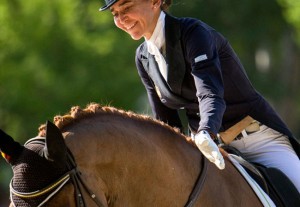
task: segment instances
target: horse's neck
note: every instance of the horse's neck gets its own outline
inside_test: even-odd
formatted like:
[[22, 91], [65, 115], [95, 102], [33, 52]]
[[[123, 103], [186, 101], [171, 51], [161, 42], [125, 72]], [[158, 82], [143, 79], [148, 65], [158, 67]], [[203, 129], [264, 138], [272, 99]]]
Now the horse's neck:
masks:
[[[78, 166], [82, 169], [82, 173], [92, 174], [98, 177], [99, 184], [102, 188], [107, 190], [106, 194], [110, 196], [111, 202], [123, 202], [123, 206], [129, 205], [134, 203], [137, 204], [140, 200], [147, 201], [150, 203], [159, 205], [159, 199], [169, 200], [164, 198], [166, 194], [170, 194], [170, 198], [179, 197], [176, 203], [180, 202], [181, 196], [184, 204], [194, 184], [194, 180], [198, 176], [200, 163], [200, 155], [198, 151], [175, 133], [162, 128], [156, 129], [151, 127], [151, 125], [146, 127], [142, 125], [130, 128], [128, 124], [118, 124], [117, 127], [102, 123], [89, 131], [79, 133], [74, 135], [68, 144], [73, 152]], [[170, 199], [169, 206], [173, 206], [173, 199]], [[144, 203], [139, 206], [148, 206]], [[154, 197], [158, 201], [153, 201]]]

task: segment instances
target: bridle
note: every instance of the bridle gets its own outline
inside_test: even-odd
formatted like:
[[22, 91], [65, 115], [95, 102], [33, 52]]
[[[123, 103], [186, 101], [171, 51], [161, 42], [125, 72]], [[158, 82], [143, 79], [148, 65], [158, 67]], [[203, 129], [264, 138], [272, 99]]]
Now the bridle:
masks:
[[[10, 193], [11, 201], [15, 207], [12, 195], [14, 195], [20, 198], [32, 199], [51, 193], [36, 207], [41, 207], [54, 196], [70, 181], [72, 182], [75, 189], [75, 199], [76, 207], [86, 207], [85, 201], [82, 195], [82, 187], [98, 207], [105, 207], [103, 204], [96, 196], [87, 186], [85, 182], [82, 180], [80, 171], [78, 169], [74, 158], [70, 150], [68, 148], [67, 159], [67, 165], [68, 171], [55, 182], [40, 190], [35, 191], [27, 193], [21, 192], [14, 189], [12, 184], [13, 179], [11, 180], [10, 185]], [[198, 177], [193, 189], [190, 195], [187, 204], [183, 207], [192, 207], [195, 203], [201, 191], [205, 181], [207, 169], [207, 160], [202, 154], [202, 164], [201, 168], [202, 168], [201, 172]], [[45, 143], [45, 138], [41, 137], [36, 137], [38, 138], [33, 138], [27, 141], [24, 145], [31, 143]]]
[[[40, 190], [35, 191], [27, 193], [17, 191], [13, 187], [12, 183], [13, 183], [11, 179], [10, 186], [10, 193], [11, 201], [15, 207], [12, 195], [14, 195], [20, 198], [33, 199], [45, 195], [49, 195], [36, 207], [41, 207], [54, 196], [70, 181], [71, 181], [74, 187], [75, 191], [75, 199], [76, 207], [86, 207], [86, 203], [82, 194], [83, 190], [89, 195], [98, 207], [105, 207], [103, 204], [96, 196], [87, 186], [85, 182], [82, 179], [81, 174], [77, 167], [75, 160], [70, 150], [68, 148], [67, 155], [67, 167], [68, 171], [55, 182]], [[23, 145], [31, 143], [45, 144], [45, 138], [41, 137], [37, 137], [29, 140]]]

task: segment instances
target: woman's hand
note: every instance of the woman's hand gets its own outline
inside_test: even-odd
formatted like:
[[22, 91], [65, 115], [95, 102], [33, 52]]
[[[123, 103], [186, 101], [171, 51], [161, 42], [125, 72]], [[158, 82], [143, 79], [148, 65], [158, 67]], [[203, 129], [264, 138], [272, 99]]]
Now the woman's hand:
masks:
[[209, 161], [213, 163], [221, 170], [223, 170], [225, 167], [225, 163], [222, 155], [220, 152], [218, 147], [211, 137], [209, 133], [205, 130], [201, 130], [200, 132], [195, 135], [195, 139], [194, 140], [196, 145], [203, 154]]

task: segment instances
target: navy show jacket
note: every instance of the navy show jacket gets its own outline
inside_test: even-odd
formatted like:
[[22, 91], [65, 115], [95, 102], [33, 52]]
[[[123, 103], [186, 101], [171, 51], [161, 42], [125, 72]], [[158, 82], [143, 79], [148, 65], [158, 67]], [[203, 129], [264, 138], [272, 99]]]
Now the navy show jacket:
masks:
[[153, 56], [148, 52], [146, 42], [144, 42], [136, 49], [136, 64], [138, 72], [146, 89], [154, 117], [169, 124], [174, 127], [183, 128], [178, 113], [178, 109], [183, 108], [185, 109], [190, 129], [195, 132], [205, 129], [215, 134], [219, 132], [227, 129], [248, 115], [265, 125], [288, 136], [299, 157], [300, 151], [300, 145], [280, 117], [266, 100], [255, 89], [248, 78], [244, 69], [239, 59], [227, 40], [219, 33], [211, 27], [199, 20], [192, 18], [176, 18], [166, 13], [165, 24], [166, 52], [165, 58], [167, 65], [167, 81], [163, 78], [159, 72], [158, 66]]

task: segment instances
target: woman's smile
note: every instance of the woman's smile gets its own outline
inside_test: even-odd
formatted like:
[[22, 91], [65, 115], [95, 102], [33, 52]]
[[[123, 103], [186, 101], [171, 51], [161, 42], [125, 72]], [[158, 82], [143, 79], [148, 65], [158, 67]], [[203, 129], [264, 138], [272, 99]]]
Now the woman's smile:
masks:
[[137, 24], [137, 22], [134, 23], [128, 26], [125, 26], [125, 29], [128, 31], [134, 28]]

